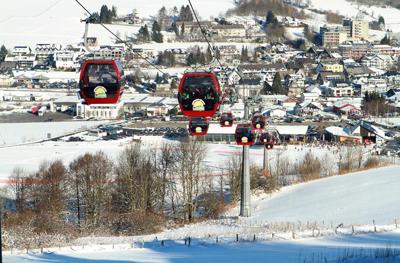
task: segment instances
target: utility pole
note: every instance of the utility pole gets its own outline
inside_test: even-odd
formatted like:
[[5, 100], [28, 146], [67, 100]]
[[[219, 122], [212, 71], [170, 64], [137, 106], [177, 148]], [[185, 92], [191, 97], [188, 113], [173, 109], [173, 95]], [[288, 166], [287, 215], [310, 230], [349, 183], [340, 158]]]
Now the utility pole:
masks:
[[266, 146], [264, 146], [264, 152], [263, 167], [263, 172], [265, 175], [268, 169], [268, 151]]
[[[241, 197], [240, 212], [240, 216], [245, 217], [250, 217], [251, 215], [251, 204], [250, 175], [250, 169], [249, 150], [249, 146], [244, 144], [243, 149], [242, 159], [241, 188]], [[248, 103], [245, 99], [244, 104], [244, 119], [247, 120], [249, 119], [248, 104]]]
[[0, 263], [4, 262], [3, 261], [2, 246], [2, 215], [3, 205], [1, 201], [0, 208]]

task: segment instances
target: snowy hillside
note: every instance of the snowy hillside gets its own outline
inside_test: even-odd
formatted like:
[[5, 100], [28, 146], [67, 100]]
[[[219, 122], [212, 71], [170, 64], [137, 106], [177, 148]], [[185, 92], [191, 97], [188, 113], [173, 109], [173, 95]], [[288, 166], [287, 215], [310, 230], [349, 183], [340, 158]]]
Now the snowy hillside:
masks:
[[386, 28], [394, 31], [395, 32], [400, 32], [400, 9], [390, 7], [370, 6], [372, 7], [362, 5], [359, 7], [355, 4], [349, 2], [345, 0], [329, 0], [331, 1], [323, 0], [311, 0], [311, 8], [319, 10], [330, 11], [335, 12], [344, 16], [353, 17], [357, 16], [360, 12], [364, 12], [365, 18], [368, 20], [378, 20], [379, 16], [383, 16], [385, 20], [386, 24]]
[[396, 166], [355, 173], [350, 175], [342, 176], [337, 176], [308, 183], [288, 187], [280, 192], [264, 199], [257, 200], [253, 202], [253, 217], [249, 220], [253, 221], [278, 222], [286, 221], [295, 222], [324, 222], [330, 224], [332, 221], [335, 225], [340, 223], [349, 224], [372, 224], [373, 219], [378, 224], [384, 224], [393, 223], [395, 218], [400, 218], [400, 211], [398, 207], [400, 200], [400, 167]]
[[[56, 43], [63, 44], [80, 42], [84, 31], [84, 24], [80, 23], [80, 19], [86, 18], [85, 13], [78, 5], [75, 1], [67, 0], [42, 0], [38, 1], [24, 0], [8, 1], [7, 4], [3, 5], [0, 14], [0, 45], [4, 44], [9, 47], [16, 45], [28, 45], [33, 46], [38, 43]], [[106, 4], [110, 7], [113, 5], [118, 7], [118, 14], [124, 14], [131, 13], [133, 9], [137, 9], [139, 16], [146, 17], [157, 14], [158, 10], [164, 5], [168, 8], [175, 6], [180, 7], [189, 3], [184, 0], [171, 0], [167, 1], [147, 0], [134, 1], [122, 0], [106, 0], [102, 1], [92, 0], [83, 0], [81, 1], [91, 12], [99, 11], [102, 4]], [[233, 0], [221, 0], [217, 1], [209, 0], [193, 0], [192, 2], [195, 8], [204, 19], [210, 16], [217, 16], [233, 6]], [[89, 35], [98, 37], [101, 44], [113, 43], [113, 41], [108, 32], [98, 25], [93, 25], [90, 29]], [[119, 32], [122, 37], [127, 36], [137, 32], [139, 28], [136, 26], [115, 26], [110, 27], [115, 32]]]

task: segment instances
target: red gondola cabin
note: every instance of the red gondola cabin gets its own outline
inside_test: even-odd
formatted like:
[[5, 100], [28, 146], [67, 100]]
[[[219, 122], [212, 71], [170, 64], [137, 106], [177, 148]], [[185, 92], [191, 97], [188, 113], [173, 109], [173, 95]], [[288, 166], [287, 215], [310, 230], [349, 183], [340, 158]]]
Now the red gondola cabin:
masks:
[[240, 145], [253, 145], [255, 140], [255, 134], [253, 130], [252, 129], [251, 124], [238, 124], [236, 128], [235, 135], [235, 139], [237, 144]]
[[266, 118], [262, 115], [254, 115], [252, 118], [252, 128], [255, 130], [264, 130], [266, 122], [265, 119]]
[[220, 89], [217, 77], [214, 73], [206, 72], [195, 72], [193, 73], [185, 73], [181, 79], [178, 91], [178, 100], [180, 107], [181, 111], [185, 116], [194, 117], [211, 117], [215, 114], [219, 107], [219, 101]]
[[189, 125], [188, 130], [190, 135], [195, 136], [203, 136], [207, 134], [209, 126], [209, 122], [207, 118], [205, 117], [191, 117], [189, 121]]
[[121, 62], [114, 60], [88, 60], [83, 63], [80, 75], [80, 80], [79, 85], [80, 91], [79, 91], [81, 98], [83, 98], [86, 104], [114, 104], [118, 102], [122, 94], [122, 81], [121, 81], [123, 73]]
[[230, 112], [226, 112], [228, 113], [222, 113], [220, 119], [220, 123], [221, 127], [232, 127], [233, 125], [234, 117], [233, 119], [233, 114]]
[[266, 132], [264, 132], [260, 135], [259, 140], [260, 142], [263, 146], [264, 144], [267, 149], [273, 149], [274, 145], [275, 143], [276, 145], [276, 141], [274, 136]]

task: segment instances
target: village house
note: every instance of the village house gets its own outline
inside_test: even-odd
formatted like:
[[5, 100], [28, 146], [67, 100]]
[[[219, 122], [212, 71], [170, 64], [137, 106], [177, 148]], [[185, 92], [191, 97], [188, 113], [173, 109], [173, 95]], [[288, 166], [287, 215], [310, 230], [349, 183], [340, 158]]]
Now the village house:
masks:
[[372, 55], [368, 55], [364, 56], [361, 60], [361, 64], [368, 67], [372, 68], [376, 68], [382, 70], [388, 70], [394, 65], [396, 61], [395, 60], [392, 56], [388, 55], [381, 55], [376, 54]]
[[215, 37], [221, 40], [222, 40], [242, 39], [246, 38], [246, 31], [244, 25], [238, 24], [234, 24], [230, 25], [214, 25], [211, 30]]

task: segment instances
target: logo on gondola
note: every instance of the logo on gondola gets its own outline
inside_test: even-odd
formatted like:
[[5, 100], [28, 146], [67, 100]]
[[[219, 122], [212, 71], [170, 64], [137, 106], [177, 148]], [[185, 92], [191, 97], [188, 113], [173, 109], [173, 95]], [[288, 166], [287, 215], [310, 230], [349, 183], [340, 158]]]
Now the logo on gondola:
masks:
[[204, 101], [200, 99], [197, 99], [192, 102], [193, 110], [194, 111], [205, 111], [205, 103]]
[[101, 86], [97, 86], [94, 90], [94, 97], [97, 98], [107, 98], [107, 89], [105, 87]]

